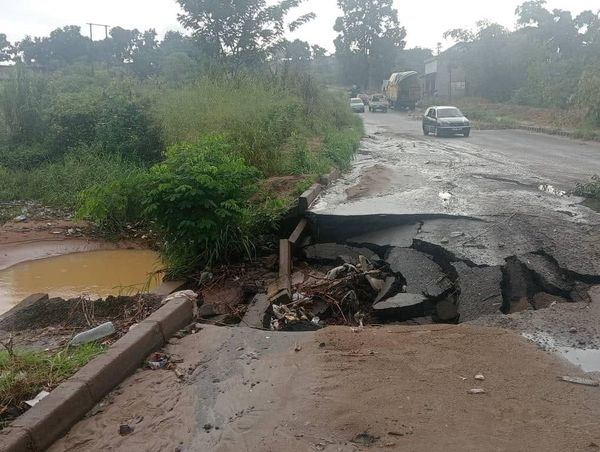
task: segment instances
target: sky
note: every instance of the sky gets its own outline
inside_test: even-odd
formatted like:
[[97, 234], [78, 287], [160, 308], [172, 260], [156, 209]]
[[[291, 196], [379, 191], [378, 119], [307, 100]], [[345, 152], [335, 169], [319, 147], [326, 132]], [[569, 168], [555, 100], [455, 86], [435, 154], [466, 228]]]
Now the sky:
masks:
[[[6, 33], [10, 41], [17, 41], [26, 35], [44, 36], [54, 29], [66, 25], [80, 25], [84, 33], [89, 33], [86, 22], [141, 29], [155, 28], [160, 35], [169, 30], [182, 30], [177, 21], [179, 8], [175, 0], [0, 0], [0, 33]], [[446, 47], [452, 43], [443, 41], [443, 31], [455, 28], [471, 28], [479, 19], [487, 19], [501, 24], [509, 28], [514, 28], [515, 21], [514, 10], [525, 0], [394, 0], [395, 6], [398, 10], [401, 23], [407, 29], [407, 48], [419, 46], [434, 49], [439, 41]], [[335, 0], [306, 0], [304, 5], [296, 11], [297, 15], [310, 11], [317, 13], [317, 19], [288, 36], [320, 45], [331, 51], [336, 34], [333, 30], [333, 25], [339, 13]], [[598, 0], [548, 0], [547, 7], [570, 10], [575, 14], [587, 9], [597, 11], [600, 7]], [[101, 27], [93, 30], [97, 37], [105, 33]], [[276, 0], [268, 0], [271, 4]]]

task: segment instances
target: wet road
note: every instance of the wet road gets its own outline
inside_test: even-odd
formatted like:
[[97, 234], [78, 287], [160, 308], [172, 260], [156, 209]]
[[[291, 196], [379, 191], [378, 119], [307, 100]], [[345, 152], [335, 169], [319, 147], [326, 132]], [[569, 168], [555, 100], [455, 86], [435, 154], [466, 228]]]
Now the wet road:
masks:
[[468, 148], [474, 148], [483, 157], [487, 156], [491, 160], [505, 160], [531, 171], [532, 175], [567, 190], [571, 189], [573, 185], [595, 173], [600, 173], [600, 143], [588, 142], [518, 130], [474, 130], [467, 141], [462, 137], [427, 138], [422, 135], [421, 122], [411, 118], [405, 113], [390, 112], [386, 115], [379, 113], [366, 114], [364, 118], [367, 129], [374, 127], [385, 127], [388, 131], [408, 134], [435, 142], [447, 143], [453, 146], [461, 147], [464, 140], [469, 144]]
[[[502, 265], [507, 257], [533, 252], [551, 255], [563, 269], [577, 274], [595, 277], [600, 275], [600, 214], [581, 205], [582, 199], [568, 194], [578, 181], [586, 181], [593, 173], [600, 173], [600, 144], [513, 130], [497, 131], [473, 131], [472, 137], [424, 137], [420, 122], [410, 118], [406, 113], [391, 112], [387, 114], [364, 114], [364, 121], [367, 134], [350, 170], [320, 197], [311, 212], [323, 240], [335, 240], [349, 230], [344, 239], [360, 236], [378, 229], [386, 229], [375, 241], [380, 245], [390, 245], [393, 240], [408, 242], [417, 239], [445, 249], [461, 259], [477, 265]], [[343, 229], [340, 222], [340, 217], [345, 217]]]

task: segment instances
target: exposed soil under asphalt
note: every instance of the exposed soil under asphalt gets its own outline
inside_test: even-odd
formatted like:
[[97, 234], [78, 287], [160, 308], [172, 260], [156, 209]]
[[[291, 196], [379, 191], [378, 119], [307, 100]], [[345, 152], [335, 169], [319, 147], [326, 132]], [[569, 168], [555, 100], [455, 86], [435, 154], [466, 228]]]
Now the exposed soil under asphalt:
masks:
[[[165, 351], [180, 360], [181, 379], [173, 371], [140, 369], [49, 450], [54, 451], [115, 450], [142, 451], [241, 451], [478, 450], [511, 450], [576, 451], [596, 450], [600, 441], [600, 390], [559, 381], [557, 376], [582, 374], [552, 354], [544, 354], [526, 340], [507, 330], [469, 326], [370, 327], [356, 333], [347, 327], [332, 327], [313, 333], [296, 334], [207, 326], [197, 333], [172, 341]], [[121, 423], [133, 427], [133, 433], [123, 437], [118, 434]], [[484, 389], [486, 394], [468, 394], [471, 389]], [[482, 381], [474, 379], [479, 373], [486, 378]]]

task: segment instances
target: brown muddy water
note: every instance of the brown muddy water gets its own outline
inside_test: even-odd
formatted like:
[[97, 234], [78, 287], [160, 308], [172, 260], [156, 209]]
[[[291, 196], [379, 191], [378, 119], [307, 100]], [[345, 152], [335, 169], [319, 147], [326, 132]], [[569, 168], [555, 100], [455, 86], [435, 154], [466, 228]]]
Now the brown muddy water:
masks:
[[154, 251], [134, 249], [117, 249], [113, 250], [101, 250], [76, 253], [19, 263], [0, 272], [0, 313], [5, 312], [25, 298], [34, 293], [47, 293], [52, 297], [61, 297], [66, 298], [82, 296], [93, 298], [105, 297], [109, 295], [125, 295], [152, 290], [161, 282], [162, 274], [152, 274], [161, 268], [159, 256]]

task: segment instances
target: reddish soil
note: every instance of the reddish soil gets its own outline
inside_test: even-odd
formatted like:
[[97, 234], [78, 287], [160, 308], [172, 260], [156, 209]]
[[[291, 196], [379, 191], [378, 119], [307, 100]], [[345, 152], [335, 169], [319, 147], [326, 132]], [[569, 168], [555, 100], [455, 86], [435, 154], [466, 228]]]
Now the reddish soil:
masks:
[[[346, 327], [331, 327], [316, 333], [289, 334], [207, 326], [197, 333], [172, 342], [165, 350], [183, 361], [178, 365], [185, 375], [179, 379], [173, 371], [140, 371], [126, 381], [50, 450], [55, 451], [104, 450], [152, 451], [173, 450], [232, 451], [348, 451], [371, 450], [442, 451], [474, 450], [583, 451], [597, 450], [600, 439], [600, 392], [598, 388], [574, 385], [557, 380], [560, 375], [582, 375], [580, 371], [543, 352], [514, 333], [488, 327], [440, 326], [367, 328], [356, 334]], [[121, 422], [135, 426], [131, 435], [117, 435]], [[486, 394], [468, 394], [474, 388], [484, 389]], [[486, 377], [483, 382], [473, 378], [480, 373]]]

